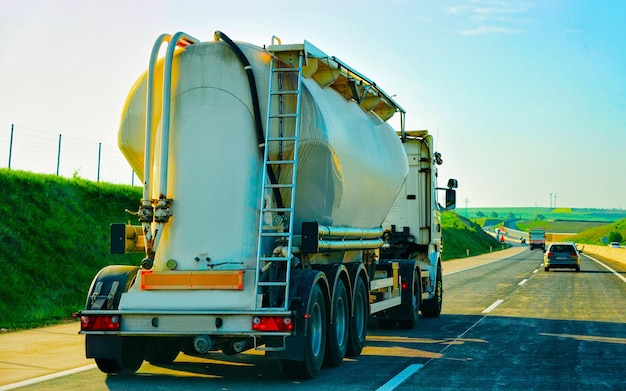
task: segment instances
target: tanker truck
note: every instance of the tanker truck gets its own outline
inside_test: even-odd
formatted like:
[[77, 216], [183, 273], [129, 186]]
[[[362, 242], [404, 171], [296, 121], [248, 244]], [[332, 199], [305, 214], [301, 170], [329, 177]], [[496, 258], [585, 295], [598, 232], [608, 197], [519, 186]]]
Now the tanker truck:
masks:
[[[86, 337], [86, 353], [104, 373], [134, 373], [146, 361], [157, 364], [172, 363], [180, 353], [203, 356], [219, 352], [232, 356], [254, 348], [275, 361], [286, 376], [308, 379], [318, 375], [322, 366], [338, 366], [345, 357], [357, 357], [365, 346], [368, 321], [378, 321], [381, 327], [415, 327], [420, 316], [439, 316], [443, 301], [440, 212], [454, 208], [457, 180], [448, 180], [447, 187], [437, 188], [437, 165], [442, 163], [441, 155], [433, 150], [433, 137], [426, 131], [404, 130], [405, 111], [375, 83], [335, 57], [326, 54], [308, 42], [284, 45], [276, 36], [266, 48], [235, 41], [218, 31], [212, 41], [202, 42], [186, 33], [164, 34], [154, 43], [147, 71], [134, 83], [124, 107], [118, 134], [118, 147], [143, 182], [143, 194], [136, 212], [137, 224], [111, 223], [111, 253], [143, 252], [145, 256], [139, 265], [109, 265], [96, 274], [87, 295], [85, 309], [80, 311], [81, 331]], [[400, 126], [397, 131], [387, 121], [398, 114]]]

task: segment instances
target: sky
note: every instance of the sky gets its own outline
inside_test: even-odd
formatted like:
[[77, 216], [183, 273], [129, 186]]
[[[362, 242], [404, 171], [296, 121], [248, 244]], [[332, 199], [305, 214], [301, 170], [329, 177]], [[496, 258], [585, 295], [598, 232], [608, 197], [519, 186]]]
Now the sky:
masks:
[[177, 1], [1, 0], [0, 5], [0, 135], [13, 125], [47, 134], [115, 145], [121, 110], [130, 88], [147, 67], [151, 47], [159, 34], [183, 31], [204, 41], [212, 40], [214, 31], [220, 30], [232, 39], [264, 46], [276, 35], [285, 43], [308, 41], [330, 55], [334, 55], [375, 82], [406, 110], [406, 129], [427, 129], [436, 137], [436, 147], [445, 161], [439, 173], [442, 186], [450, 178], [458, 179], [457, 207], [525, 207], [626, 208], [626, 22], [626, 2], [619, 0], [518, 0], [425, 0], [295, 1], [279, 0]]

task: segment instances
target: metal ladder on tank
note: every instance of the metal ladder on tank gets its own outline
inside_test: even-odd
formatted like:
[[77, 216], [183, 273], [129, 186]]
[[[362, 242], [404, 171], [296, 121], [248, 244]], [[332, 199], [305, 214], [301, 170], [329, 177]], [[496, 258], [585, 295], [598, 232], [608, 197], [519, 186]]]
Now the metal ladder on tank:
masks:
[[[304, 61], [304, 54], [302, 50], [281, 50], [279, 45], [274, 48], [268, 48], [272, 55], [270, 67], [270, 75], [267, 118], [263, 166], [264, 170], [262, 189], [257, 260], [256, 287], [257, 297], [256, 310], [288, 310], [289, 284], [293, 251], [293, 233], [298, 153], [298, 144], [301, 110], [302, 68]], [[263, 245], [269, 239], [274, 239], [275, 243], [282, 245], [282, 251], [265, 254]], [[266, 192], [273, 192], [275, 203], [281, 194], [286, 195], [283, 200], [283, 205], [266, 205]], [[284, 158], [281, 152], [291, 146], [294, 154], [291, 158]], [[266, 224], [264, 217], [269, 214], [274, 217], [271, 225]], [[280, 175], [283, 171], [291, 168], [291, 175]], [[295, 85], [289, 85], [288, 80], [294, 81]], [[269, 300], [261, 300], [264, 296]], [[279, 183], [279, 177], [283, 183]]]

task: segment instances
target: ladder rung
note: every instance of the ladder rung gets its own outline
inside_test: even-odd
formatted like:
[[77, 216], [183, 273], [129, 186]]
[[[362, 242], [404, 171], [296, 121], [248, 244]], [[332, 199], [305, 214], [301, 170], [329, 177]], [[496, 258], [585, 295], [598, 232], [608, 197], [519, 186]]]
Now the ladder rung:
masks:
[[293, 210], [293, 208], [264, 208], [262, 211], [263, 213], [268, 212], [292, 212]]
[[273, 70], [275, 72], [300, 72], [300, 68], [286, 67], [274, 67]]
[[283, 113], [279, 114], [276, 114], [270, 115], [270, 118], [294, 118], [298, 117], [298, 114], [296, 113]]
[[296, 95], [300, 92], [297, 90], [283, 90], [281, 91], [271, 91], [270, 94], [273, 95]]
[[286, 287], [288, 283], [284, 282], [260, 282], [259, 281], [258, 286], [275, 286]]
[[266, 184], [265, 187], [266, 189], [281, 188], [293, 188], [294, 186], [294, 184], [285, 183], [281, 183], [279, 184]]
[[267, 232], [265, 231], [261, 233], [261, 236], [266, 237], [287, 237], [289, 236], [289, 232]]
[[289, 259], [286, 257], [261, 257], [260, 259], [261, 261], [272, 262], [287, 262]]
[[296, 141], [297, 139], [297, 138], [293, 136], [289, 136], [287, 137], [273, 137], [266, 139], [266, 142], [279, 141]]
[[267, 164], [270, 165], [289, 164], [295, 164], [295, 160], [267, 160]]

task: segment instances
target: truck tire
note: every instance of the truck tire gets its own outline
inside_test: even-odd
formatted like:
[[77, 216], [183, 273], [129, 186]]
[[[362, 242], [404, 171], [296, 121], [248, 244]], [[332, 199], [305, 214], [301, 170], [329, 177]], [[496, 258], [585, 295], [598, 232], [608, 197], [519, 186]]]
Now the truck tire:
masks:
[[312, 287], [308, 299], [307, 308], [306, 313], [310, 316], [306, 322], [305, 331], [306, 340], [304, 348], [304, 361], [280, 360], [281, 369], [285, 376], [297, 378], [314, 378], [319, 374], [324, 360], [327, 334], [327, 325], [326, 304], [319, 283], [315, 283]]
[[351, 357], [355, 357], [360, 355], [365, 344], [367, 332], [367, 325], [369, 317], [369, 293], [363, 278], [357, 274], [354, 285], [354, 294], [352, 300], [353, 312], [350, 321], [349, 339], [347, 349], [347, 356]]
[[413, 268], [412, 276], [409, 280], [410, 289], [406, 293], [402, 292], [402, 300], [406, 313], [405, 319], [398, 320], [400, 327], [407, 329], [411, 329], [416, 327], [419, 317], [421, 298], [421, 287], [419, 274], [417, 270]]
[[170, 337], [154, 337], [149, 339], [146, 349], [145, 359], [152, 364], [170, 364], [176, 359], [181, 349], [182, 344], [180, 338]]
[[326, 354], [324, 364], [331, 366], [336, 366], [340, 365], [347, 351], [350, 321], [348, 296], [344, 281], [338, 277], [336, 285], [332, 294], [331, 307], [331, 321], [328, 328]]
[[443, 299], [443, 290], [442, 275], [441, 264], [439, 264], [437, 268], [437, 274], [435, 282], [435, 294], [432, 298], [423, 301], [422, 306], [421, 312], [423, 316], [428, 317], [437, 317], [441, 314]]
[[142, 340], [136, 337], [117, 337], [121, 339], [121, 348], [120, 357], [112, 359], [108, 358], [95, 358], [96, 366], [104, 373], [110, 374], [125, 373], [135, 373], [140, 368], [143, 363], [145, 351], [145, 346]]

